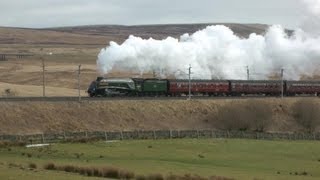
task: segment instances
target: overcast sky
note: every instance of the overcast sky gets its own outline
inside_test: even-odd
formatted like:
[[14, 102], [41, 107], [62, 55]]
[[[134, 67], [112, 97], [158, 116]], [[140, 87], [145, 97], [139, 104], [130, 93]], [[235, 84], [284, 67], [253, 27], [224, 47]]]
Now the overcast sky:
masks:
[[297, 26], [303, 14], [299, 0], [199, 0], [0, 0], [0, 26], [31, 27], [45, 27], [66, 26], [83, 25], [106, 24], [136, 25], [143, 24], [161, 24], [184, 23], [211, 23], [218, 22], [251, 23], [282, 24], [284, 27], [293, 28]]

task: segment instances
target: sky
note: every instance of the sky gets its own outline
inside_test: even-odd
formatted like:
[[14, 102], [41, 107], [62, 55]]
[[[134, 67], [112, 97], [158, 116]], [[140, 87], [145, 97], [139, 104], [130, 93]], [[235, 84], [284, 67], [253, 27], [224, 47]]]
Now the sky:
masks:
[[163, 24], [201, 23], [219, 23], [223, 22], [234, 23], [249, 23], [278, 24], [291, 29], [298, 27], [303, 17], [303, 11], [299, 0], [270, 0], [266, 1], [258, 0], [156, 0], [158, 1], [150, 0], [8, 0], [0, 0], [0, 26], [26, 27], [35, 28], [86, 25], [114, 24], [121, 25]]

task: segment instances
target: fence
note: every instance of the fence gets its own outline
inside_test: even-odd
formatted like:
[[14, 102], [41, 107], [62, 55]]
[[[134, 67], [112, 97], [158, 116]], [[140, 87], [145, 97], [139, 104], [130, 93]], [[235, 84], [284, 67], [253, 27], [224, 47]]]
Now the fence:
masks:
[[158, 130], [154, 131], [129, 131], [109, 132], [105, 131], [85, 132], [66, 132], [60, 133], [25, 135], [0, 135], [0, 141], [24, 142], [32, 144], [37, 143], [52, 143], [73, 141], [82, 140], [127, 140], [150, 139], [166, 139], [189, 138], [235, 138], [240, 139], [275, 140], [320, 140], [320, 133], [264, 133], [256, 132], [234, 131], [227, 131], [205, 130]]

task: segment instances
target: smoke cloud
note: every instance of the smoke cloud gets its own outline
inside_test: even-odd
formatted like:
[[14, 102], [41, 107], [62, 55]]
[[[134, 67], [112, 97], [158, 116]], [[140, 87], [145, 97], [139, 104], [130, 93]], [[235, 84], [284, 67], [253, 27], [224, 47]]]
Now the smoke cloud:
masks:
[[300, 26], [303, 30], [312, 34], [320, 35], [320, 0], [302, 0], [302, 4], [304, 8], [305, 7], [303, 10], [303, 14], [304, 14], [303, 20]]
[[306, 16], [308, 21], [303, 22], [301, 28], [296, 30], [289, 36], [281, 25], [274, 25], [269, 28], [264, 35], [251, 34], [248, 38], [240, 38], [229, 28], [221, 25], [213, 26], [209, 26], [190, 35], [186, 33], [177, 39], [171, 37], [161, 40], [147, 39], [143, 39], [139, 37], [131, 36], [124, 42], [120, 45], [114, 42], [110, 42], [109, 46], [101, 50], [98, 56], [97, 63], [98, 71], [103, 75], [108, 74], [115, 66], [119, 70], [128, 71], [126, 70], [135, 71], [141, 73], [155, 71], [163, 77], [170, 75], [174, 75], [178, 78], [185, 78], [189, 64], [192, 66], [192, 78], [211, 79], [246, 79], [246, 67], [248, 65], [252, 79], [266, 79], [272, 74], [279, 73], [281, 68], [285, 68], [285, 79], [298, 79], [303, 75], [311, 76], [317, 73], [320, 63], [320, 21], [314, 21], [320, 17], [320, 0], [306, 0], [302, 2], [306, 5]]

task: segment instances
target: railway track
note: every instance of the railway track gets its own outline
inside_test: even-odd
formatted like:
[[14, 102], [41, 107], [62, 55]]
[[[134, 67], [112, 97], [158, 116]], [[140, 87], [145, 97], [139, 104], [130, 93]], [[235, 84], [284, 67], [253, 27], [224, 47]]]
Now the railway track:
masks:
[[[79, 97], [73, 96], [56, 96], [54, 97], [0, 97], [0, 102], [77, 102], [79, 101]], [[112, 101], [131, 100], [137, 101], [146, 100], [187, 100], [188, 98], [187, 96], [184, 96], [180, 97], [81, 97], [80, 101]], [[190, 98], [192, 99], [199, 100], [203, 100], [224, 99], [244, 99], [253, 98], [257, 99], [274, 98], [280, 98], [282, 97], [276, 96], [236, 96], [238, 97], [231, 96], [220, 96], [216, 97], [200, 96], [194, 96]], [[314, 96], [295, 96], [291, 97], [283, 97], [286, 98], [294, 98], [298, 97], [313, 98], [317, 98]]]

